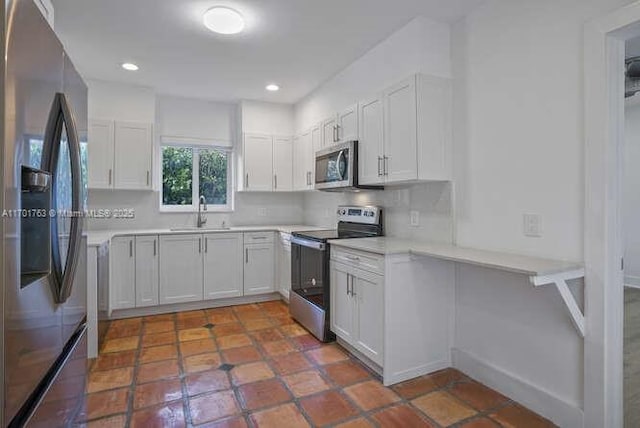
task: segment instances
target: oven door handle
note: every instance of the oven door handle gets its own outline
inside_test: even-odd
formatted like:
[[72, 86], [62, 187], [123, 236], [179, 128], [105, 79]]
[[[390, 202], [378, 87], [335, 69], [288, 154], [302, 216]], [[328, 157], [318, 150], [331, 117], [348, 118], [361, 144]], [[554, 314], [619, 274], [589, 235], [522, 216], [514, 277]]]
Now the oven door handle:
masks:
[[291, 241], [291, 245], [298, 245], [309, 248], [315, 249], [321, 251], [326, 251], [326, 244], [321, 242], [311, 240], [302, 238], [303, 237], [292, 236]]

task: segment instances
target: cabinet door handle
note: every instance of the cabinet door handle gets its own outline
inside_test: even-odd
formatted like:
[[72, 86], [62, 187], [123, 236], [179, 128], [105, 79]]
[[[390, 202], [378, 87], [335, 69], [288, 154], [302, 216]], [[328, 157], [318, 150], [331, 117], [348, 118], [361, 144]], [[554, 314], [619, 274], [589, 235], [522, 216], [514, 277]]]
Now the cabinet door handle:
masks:
[[133, 257], [133, 240], [130, 240], [129, 243], [130, 257]]
[[202, 238], [199, 238], [199, 253], [203, 252], [202, 251]]
[[340, 141], [340, 130], [341, 126], [340, 125], [336, 125], [336, 137], [335, 141], [338, 142]]
[[249, 264], [248, 263], [249, 261], [249, 257], [248, 248], [245, 248], [245, 263]]
[[349, 282], [350, 278], [350, 274], [347, 274], [346, 281], [347, 281], [346, 286], [346, 293], [348, 297], [350, 294], [350, 287]]
[[254, 240], [258, 240], [267, 239], [267, 237], [265, 236], [253, 236], [252, 239]]
[[274, 188], [277, 189], [278, 185], [277, 174], [274, 174]]
[[382, 174], [381, 169], [381, 163], [382, 159], [379, 155], [378, 157], [378, 176], [379, 178]]
[[351, 298], [356, 297], [356, 294], [354, 290], [354, 279], [355, 279], [353, 275], [351, 275]]
[[204, 239], [205, 247], [205, 253], [209, 252], [208, 251], [208, 238], [206, 238]]
[[356, 256], [348, 255], [346, 255], [346, 258], [353, 261], [360, 261], [360, 257]]
[[388, 162], [389, 158], [386, 156], [383, 157], [384, 161], [383, 165], [384, 165], [383, 175], [388, 176]]
[[248, 188], [249, 186], [249, 173], [246, 173], [245, 182], [245, 187]]
[[108, 184], [111, 185], [112, 183], [112, 169], [109, 169], [108, 176]]
[[150, 180], [150, 171], [147, 170], [146, 175], [146, 184], [148, 187]]
[[153, 242], [153, 252], [154, 258], [157, 254], [157, 250], [156, 246], [157, 242], [155, 239]]

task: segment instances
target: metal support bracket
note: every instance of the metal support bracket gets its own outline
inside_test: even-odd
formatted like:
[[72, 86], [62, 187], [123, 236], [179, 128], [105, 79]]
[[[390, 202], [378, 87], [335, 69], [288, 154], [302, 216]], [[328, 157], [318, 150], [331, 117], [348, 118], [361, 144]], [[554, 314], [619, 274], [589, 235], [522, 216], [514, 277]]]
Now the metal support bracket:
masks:
[[585, 335], [585, 318], [568, 286], [566, 281], [574, 279], [584, 278], [585, 274], [584, 269], [576, 270], [547, 275], [537, 276], [530, 276], [530, 280], [533, 285], [537, 287], [551, 284], [555, 285], [563, 300], [569, 312], [572, 321], [576, 329], [583, 338]]

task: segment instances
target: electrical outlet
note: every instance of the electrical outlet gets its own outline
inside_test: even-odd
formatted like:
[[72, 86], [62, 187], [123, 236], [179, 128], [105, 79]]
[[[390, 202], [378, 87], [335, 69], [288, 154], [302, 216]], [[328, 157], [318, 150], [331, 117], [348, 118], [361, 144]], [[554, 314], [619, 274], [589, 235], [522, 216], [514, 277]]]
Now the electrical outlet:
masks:
[[411, 210], [413, 211], [410, 211], [410, 225], [414, 227], [415, 227], [419, 226], [420, 222], [420, 215], [419, 211], [415, 210]]
[[258, 210], [258, 216], [262, 217], [266, 217], [267, 215], [267, 208], [264, 207], [260, 207]]
[[542, 220], [540, 214], [523, 214], [523, 234], [528, 237], [542, 237]]

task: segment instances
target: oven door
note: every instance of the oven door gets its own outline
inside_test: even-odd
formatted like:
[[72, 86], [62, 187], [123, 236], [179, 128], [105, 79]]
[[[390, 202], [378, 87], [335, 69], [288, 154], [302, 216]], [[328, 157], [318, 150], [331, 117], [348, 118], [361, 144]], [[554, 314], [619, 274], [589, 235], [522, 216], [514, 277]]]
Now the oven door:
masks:
[[315, 165], [315, 188], [320, 190], [342, 188], [355, 186], [355, 173], [356, 169], [355, 160], [356, 141], [352, 141], [344, 143], [316, 152]]
[[323, 243], [293, 236], [291, 240], [291, 263], [292, 269], [291, 290], [304, 299], [319, 308], [324, 310], [328, 309], [329, 301], [329, 279], [328, 247]]

